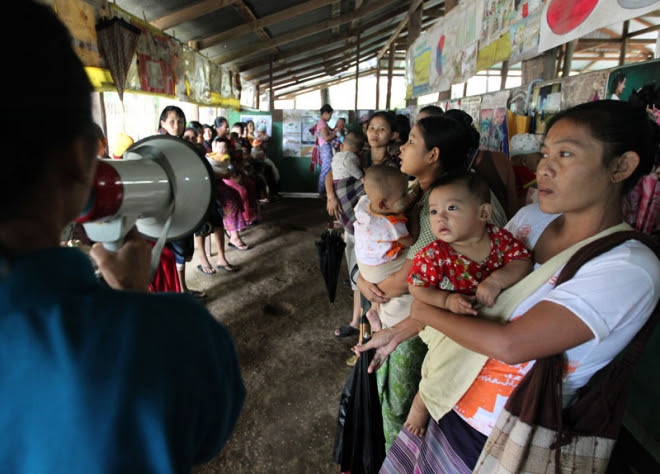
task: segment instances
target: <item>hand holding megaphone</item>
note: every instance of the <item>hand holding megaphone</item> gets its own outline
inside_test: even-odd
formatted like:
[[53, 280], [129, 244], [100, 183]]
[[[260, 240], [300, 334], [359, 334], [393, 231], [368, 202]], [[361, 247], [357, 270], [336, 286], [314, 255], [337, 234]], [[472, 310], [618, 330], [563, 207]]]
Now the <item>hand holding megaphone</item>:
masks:
[[89, 254], [99, 269], [106, 283], [111, 287], [117, 289], [146, 291], [152, 278], [151, 265], [151, 258], [152, 246], [144, 240], [134, 226], [125, 236], [124, 243], [116, 252], [108, 249], [101, 243], [94, 244], [90, 250]]

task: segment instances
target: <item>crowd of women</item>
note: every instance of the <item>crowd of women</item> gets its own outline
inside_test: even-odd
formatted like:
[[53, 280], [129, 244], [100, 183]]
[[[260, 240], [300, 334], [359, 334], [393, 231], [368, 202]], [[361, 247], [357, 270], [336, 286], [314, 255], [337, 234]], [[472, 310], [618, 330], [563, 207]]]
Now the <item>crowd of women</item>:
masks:
[[[257, 130], [253, 121], [233, 123], [231, 130], [227, 118], [218, 115], [213, 124], [202, 124], [197, 121], [188, 121], [181, 107], [170, 105], [162, 110], [156, 129], [157, 133], [187, 140], [213, 173], [212, 197], [203, 222], [193, 233], [180, 239], [168, 242], [162, 251], [160, 265], [156, 270], [150, 289], [154, 291], [170, 291], [187, 293], [202, 301], [207, 297], [204, 292], [188, 288], [186, 281], [186, 262], [190, 262], [196, 249], [199, 262], [197, 270], [206, 275], [213, 275], [218, 272], [238, 272], [239, 267], [228, 262], [225, 252], [225, 244], [236, 250], [245, 251], [251, 247], [240, 237], [243, 230], [261, 221], [261, 204], [278, 196], [279, 171], [267, 155], [268, 137], [264, 126]], [[112, 158], [121, 159], [124, 152], [133, 142], [130, 136], [122, 134], [112, 152]], [[108, 158], [107, 139], [98, 126], [99, 156]], [[211, 263], [207, 250], [206, 239], [212, 236], [216, 250], [215, 264]], [[82, 230], [78, 225], [75, 237], [80, 239]]]
[[[563, 407], [571, 406], [578, 392], [598, 370], [608, 365], [628, 344], [651, 315], [660, 297], [660, 263], [651, 249], [636, 240], [629, 240], [585, 263], [572, 279], [557, 285], [557, 277], [571, 255], [588, 242], [618, 230], [630, 229], [622, 212], [623, 196], [658, 164], [660, 130], [644, 109], [621, 101], [603, 100], [582, 104], [558, 113], [547, 125], [536, 169], [536, 202], [521, 207], [519, 201], [500, 203], [492, 182], [497, 175], [505, 181], [500, 163], [479, 168], [480, 156], [501, 162], [479, 150], [478, 135], [468, 114], [431, 107], [421, 110], [411, 130], [399, 126], [394, 112], [376, 111], [364, 125], [369, 151], [362, 159], [363, 168], [387, 162], [409, 178], [408, 226], [416, 241], [407, 249], [405, 264], [378, 284], [368, 281], [357, 271], [352, 322], [334, 331], [337, 338], [356, 334], [361, 311], [360, 296], [378, 306], [382, 330], [373, 333], [369, 342], [353, 347], [356, 354], [375, 351], [369, 371], [376, 371], [387, 453], [380, 472], [472, 472], [509, 396], [538, 359], [564, 353]], [[493, 239], [484, 252], [469, 253], [494, 228], [524, 245], [531, 256], [532, 271], [520, 282], [489, 279], [493, 295], [512, 287], [494, 300], [483, 301], [475, 282], [476, 296], [464, 296], [468, 309], [460, 312], [446, 302], [470, 269], [488, 275], [485, 268], [497, 249]], [[361, 179], [356, 178], [348, 185], [332, 178], [332, 161], [324, 178], [328, 214], [343, 221], [349, 272], [356, 266], [355, 237], [351, 225], [356, 219], [353, 211], [364, 192]], [[410, 294], [421, 267], [412, 265], [422, 254], [428, 267], [446, 264], [455, 269], [437, 277], [436, 288], [444, 290], [443, 304], [435, 305]], [[490, 186], [489, 208], [467, 197], [442, 200], [438, 188], [464, 197], [451, 174], [459, 176], [469, 169], [471, 175], [481, 175]], [[429, 417], [411, 416], [420, 409], [413, 405], [417, 393]], [[448, 255], [437, 253], [438, 244], [446, 245]]]

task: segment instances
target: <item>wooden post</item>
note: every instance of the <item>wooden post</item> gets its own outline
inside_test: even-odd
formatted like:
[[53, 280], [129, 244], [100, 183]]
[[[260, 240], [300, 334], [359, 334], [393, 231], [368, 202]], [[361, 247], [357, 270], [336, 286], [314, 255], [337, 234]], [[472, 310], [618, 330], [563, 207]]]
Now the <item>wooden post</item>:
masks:
[[619, 65], [625, 64], [626, 55], [628, 42], [629, 42], [629, 20], [625, 20], [623, 24], [623, 28], [622, 39], [621, 49], [619, 61]]
[[390, 47], [389, 53], [388, 66], [388, 85], [386, 99], [386, 109], [390, 111], [391, 103], [391, 95], [393, 72], [393, 66], [395, 54], [395, 42]]
[[572, 64], [572, 60], [575, 48], [575, 41], [571, 41], [566, 44], [566, 48], [564, 56], [562, 72], [562, 77], [568, 77], [570, 74]]
[[380, 59], [377, 58], [376, 75], [376, 96], [375, 107], [377, 111], [379, 108], [380, 85]]
[[501, 75], [501, 79], [500, 90], [505, 90], [506, 88], [506, 80], [508, 76], [509, 66], [509, 61], [505, 59], [502, 64], [500, 75]]
[[359, 72], [360, 50], [360, 34], [359, 30], [357, 34], [356, 53], [356, 60], [355, 83], [355, 96], [354, 109], [357, 117], [358, 111], [359, 81]]
[[274, 109], [274, 101], [273, 78], [273, 57], [271, 54], [269, 57], [269, 110], [272, 112]]

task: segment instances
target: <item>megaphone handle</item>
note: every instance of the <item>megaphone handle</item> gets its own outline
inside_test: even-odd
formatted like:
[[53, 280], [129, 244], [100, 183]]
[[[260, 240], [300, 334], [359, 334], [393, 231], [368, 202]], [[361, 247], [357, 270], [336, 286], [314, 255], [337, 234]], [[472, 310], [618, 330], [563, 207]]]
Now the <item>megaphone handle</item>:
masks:
[[123, 238], [122, 240], [112, 241], [103, 242], [103, 245], [107, 250], [116, 252], [123, 244]]
[[168, 218], [163, 227], [161, 234], [158, 239], [156, 243], [152, 249], [151, 257], [150, 270], [150, 276], [149, 281], [153, 280], [154, 275], [157, 270], [160, 263], [160, 259], [163, 247], [164, 247], [167, 237], [172, 221], [173, 213], [171, 212]]

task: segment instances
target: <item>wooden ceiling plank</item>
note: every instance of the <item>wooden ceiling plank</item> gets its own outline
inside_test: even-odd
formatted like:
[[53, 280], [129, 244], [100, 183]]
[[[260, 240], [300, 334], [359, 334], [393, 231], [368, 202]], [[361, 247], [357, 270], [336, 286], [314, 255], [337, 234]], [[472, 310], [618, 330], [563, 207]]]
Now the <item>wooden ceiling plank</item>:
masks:
[[391, 44], [395, 41], [403, 29], [407, 24], [413, 12], [422, 4], [422, 0], [413, 0], [410, 6], [407, 14], [386, 42], [381, 49], [378, 54], [378, 59], [380, 59], [389, 48]]
[[224, 64], [231, 63], [235, 60], [250, 55], [254, 55], [278, 46], [310, 36], [325, 30], [331, 29], [335, 25], [347, 23], [373, 12], [381, 9], [385, 6], [394, 3], [398, 0], [381, 0], [381, 1], [366, 5], [357, 10], [344, 15], [334, 20], [328, 20], [299, 29], [274, 39], [267, 44], [261, 43], [240, 49], [229, 54], [219, 57], [211, 58], [212, 61]]
[[[371, 28], [380, 26], [381, 28], [363, 37], [363, 41], [373, 38], [382, 34], [381, 30], [390, 28], [386, 22], [407, 11], [407, 6], [389, 11], [385, 14], [378, 17], [366, 24], [362, 25], [362, 32]], [[283, 61], [289, 58], [303, 54], [315, 48], [315, 45], [305, 45], [305, 46], [289, 50], [284, 53], [280, 53], [275, 60], [278, 61]], [[239, 67], [239, 71], [246, 72], [256, 68], [263, 67], [264, 61], [261, 59], [248, 63], [244, 63]], [[339, 44], [344, 48], [349, 46], [352, 40], [354, 32], [352, 32], [344, 38], [340, 38], [335, 41], [326, 44], [327, 47], [335, 44]]]
[[253, 32], [257, 29], [266, 27], [321, 8], [336, 2], [338, 0], [311, 0], [304, 3], [282, 10], [228, 30], [205, 38], [199, 39], [201, 49], [205, 49], [224, 42], [228, 40], [237, 38]]
[[[275, 69], [274, 72], [278, 73], [287, 69], [296, 67], [297, 66], [307, 66], [316, 61], [326, 62], [338, 56], [342, 58], [346, 56], [346, 49], [344, 45], [329, 51], [325, 51], [311, 56], [307, 56], [296, 61], [286, 63]], [[260, 73], [242, 76], [249, 81], [258, 80], [261, 82], [260, 78], [264, 76], [263, 72]], [[377, 45], [372, 45], [372, 48], [379, 46]]]
[[[287, 99], [293, 97], [302, 93], [306, 93], [346, 82], [356, 78], [352, 75], [345, 77], [331, 80], [308, 86], [291, 91], [283, 92], [280, 96], [276, 96], [275, 99], [278, 100]], [[360, 72], [360, 77], [368, 76], [373, 74], [376, 72], [376, 68], [371, 68]], [[401, 77], [405, 74], [401, 72], [393, 75]]]
[[241, 0], [205, 0], [183, 8], [172, 13], [153, 20], [148, 22], [153, 26], [163, 31], [200, 17], [236, 3]]

